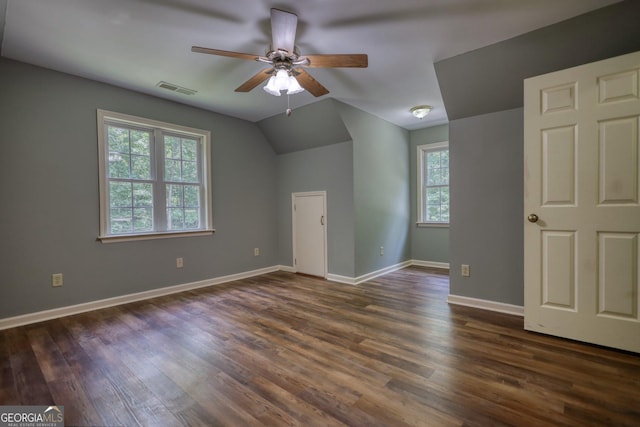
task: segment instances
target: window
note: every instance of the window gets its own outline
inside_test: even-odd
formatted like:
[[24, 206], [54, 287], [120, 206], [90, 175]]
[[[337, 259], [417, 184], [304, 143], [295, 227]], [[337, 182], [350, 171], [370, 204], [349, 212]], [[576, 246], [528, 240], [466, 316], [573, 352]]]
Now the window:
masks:
[[442, 142], [438, 143], [418, 146], [418, 187], [419, 191], [418, 198], [418, 223], [424, 225], [448, 225], [450, 217], [449, 202], [450, 198], [449, 185], [449, 157], [448, 142]]
[[105, 241], [118, 241], [143, 238], [173, 237], [213, 232], [212, 225], [210, 184], [210, 132], [102, 110], [98, 110], [98, 134], [100, 177], [100, 240]]

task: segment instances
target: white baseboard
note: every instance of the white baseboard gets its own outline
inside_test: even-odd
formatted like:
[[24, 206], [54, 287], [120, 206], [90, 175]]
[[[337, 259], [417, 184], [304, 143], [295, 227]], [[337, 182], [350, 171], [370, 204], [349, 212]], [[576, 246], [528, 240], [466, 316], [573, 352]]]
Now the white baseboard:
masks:
[[466, 306], [476, 308], [519, 316], [524, 317], [524, 307], [493, 301], [462, 296], [450, 294], [446, 300], [450, 304]]
[[450, 264], [447, 262], [437, 262], [431, 261], [415, 260], [411, 260], [411, 265], [441, 269], [450, 270]]
[[[291, 266], [278, 265], [260, 269], [194, 282], [172, 286], [84, 303], [26, 314], [8, 318], [0, 319], [0, 330], [53, 319], [85, 312], [176, 293], [225, 283], [261, 275], [277, 271], [295, 273], [295, 268]], [[409, 260], [357, 277], [352, 277], [333, 274], [327, 274], [327, 280], [352, 285], [356, 285], [386, 274], [414, 265], [436, 268], [449, 269], [449, 264], [445, 263], [415, 260]], [[462, 305], [494, 311], [521, 316], [524, 316], [524, 307], [455, 295], [449, 295], [448, 302], [452, 304]]]
[[287, 272], [292, 273], [296, 273], [296, 271], [295, 267], [291, 266], [279, 265], [278, 268], [278, 270]]
[[449, 270], [449, 263], [418, 260], [410, 260], [357, 277], [344, 276], [335, 274], [327, 274], [327, 280], [352, 285], [357, 285], [382, 275], [414, 265], [440, 269]]
[[328, 273], [326, 279], [329, 281], [341, 283], [351, 285], [356, 285], [356, 278], [334, 274]]
[[351, 277], [332, 274], [327, 274], [327, 280], [342, 283], [353, 285], [357, 285], [385, 274], [405, 268], [411, 265], [411, 261], [406, 261], [401, 263], [400, 263], [377, 270], [355, 278]]
[[225, 283], [261, 275], [277, 271], [282, 269], [286, 271], [282, 266], [273, 266], [241, 273], [233, 274], [205, 280], [172, 286], [136, 293], [58, 308], [1, 319], [0, 320], [0, 330], [53, 319], [85, 312], [114, 306], [171, 294]]

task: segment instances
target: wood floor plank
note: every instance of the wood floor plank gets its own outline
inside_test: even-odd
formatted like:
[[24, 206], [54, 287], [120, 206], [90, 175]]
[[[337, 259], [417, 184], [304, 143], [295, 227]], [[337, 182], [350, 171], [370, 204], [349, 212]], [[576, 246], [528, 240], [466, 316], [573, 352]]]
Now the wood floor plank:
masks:
[[0, 404], [36, 405], [54, 403], [65, 406], [66, 425], [187, 426], [523, 426], [640, 426], [640, 355], [523, 331], [523, 318], [447, 304], [448, 277], [439, 270], [411, 266], [354, 287], [312, 277], [280, 272], [21, 327], [0, 331]]
[[8, 342], [9, 338], [8, 334], [0, 335], [0, 402], [4, 402], [3, 405], [19, 405], [20, 401], [16, 383], [14, 377], [14, 372], [11, 365], [11, 355]]
[[5, 341], [8, 345], [8, 350], [11, 368], [13, 372], [13, 379], [18, 398], [20, 402], [28, 401], [39, 402], [45, 402], [37, 404], [51, 404], [54, 400], [47, 383], [41, 370], [36, 356], [26, 333], [27, 328], [19, 328], [6, 331], [7, 336]]
[[29, 331], [28, 335], [46, 381], [52, 394], [53, 402], [75, 402], [69, 407], [65, 408], [66, 417], [77, 420], [82, 424], [90, 424], [92, 420], [100, 418], [93, 404], [87, 394], [82, 382], [84, 378], [79, 378], [69, 364], [74, 358], [68, 360], [64, 356], [63, 350], [69, 339], [56, 333], [60, 330], [56, 326], [57, 322], [51, 324], [49, 328], [38, 328]]

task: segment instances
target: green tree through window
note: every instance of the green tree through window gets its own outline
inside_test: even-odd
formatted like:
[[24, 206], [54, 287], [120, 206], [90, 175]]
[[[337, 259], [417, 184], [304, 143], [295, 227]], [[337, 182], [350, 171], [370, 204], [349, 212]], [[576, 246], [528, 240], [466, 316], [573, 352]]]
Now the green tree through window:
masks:
[[445, 224], [449, 223], [450, 217], [449, 161], [448, 142], [418, 146], [420, 179], [419, 208], [419, 222], [424, 223]]
[[108, 125], [107, 130], [108, 139], [109, 183], [109, 230], [111, 234], [146, 232], [153, 231], [153, 182], [151, 172], [151, 144], [152, 134], [148, 131], [137, 130]]
[[106, 202], [101, 208], [101, 236], [136, 235], [155, 233], [170, 233], [203, 230], [210, 230], [210, 199], [207, 182], [209, 174], [209, 132], [192, 132], [183, 134], [170, 126], [166, 127], [152, 121], [99, 110], [99, 120], [104, 131], [99, 140], [104, 173], [101, 177], [101, 200]]

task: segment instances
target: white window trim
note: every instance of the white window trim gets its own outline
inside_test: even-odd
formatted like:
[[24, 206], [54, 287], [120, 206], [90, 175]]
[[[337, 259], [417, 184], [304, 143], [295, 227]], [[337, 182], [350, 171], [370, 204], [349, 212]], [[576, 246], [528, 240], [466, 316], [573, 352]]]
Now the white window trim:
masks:
[[[211, 179], [211, 135], [210, 131], [193, 128], [135, 116], [105, 110], [97, 109], [98, 152], [100, 219], [100, 227], [98, 240], [107, 243], [140, 240], [210, 235], [214, 232], [213, 226]], [[204, 211], [204, 216], [206, 223], [204, 229], [155, 232], [135, 234], [108, 234], [108, 226], [107, 222], [109, 205], [108, 204], [108, 180], [106, 174], [106, 160], [108, 145], [105, 136], [105, 122], [115, 122], [127, 125], [157, 128], [167, 132], [174, 132], [184, 135], [197, 137], [202, 140], [202, 157], [204, 161], [202, 167], [202, 180], [206, 193]]]
[[449, 141], [444, 141], [435, 143], [425, 144], [417, 146], [417, 216], [418, 220], [416, 224], [419, 227], [449, 227], [450, 222], [427, 222], [423, 221], [424, 215], [423, 207], [424, 205], [424, 193], [423, 189], [424, 171], [423, 159], [426, 152], [432, 151], [436, 151], [449, 148]]

